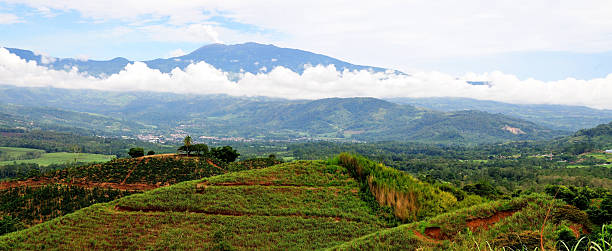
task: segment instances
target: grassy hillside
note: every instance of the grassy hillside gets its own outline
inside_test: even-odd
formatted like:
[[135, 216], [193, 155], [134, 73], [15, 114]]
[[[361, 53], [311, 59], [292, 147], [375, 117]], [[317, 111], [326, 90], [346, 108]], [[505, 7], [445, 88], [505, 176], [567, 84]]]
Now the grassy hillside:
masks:
[[[581, 236], [597, 237], [599, 233], [590, 221], [592, 216], [572, 205], [585, 206], [571, 199], [581, 197], [563, 187], [553, 188], [563, 200], [556, 200], [548, 195], [534, 194], [487, 202], [473, 195], [460, 201], [452, 194], [452, 187], [446, 193], [438, 187], [418, 180], [404, 173], [355, 155], [341, 154], [337, 158], [326, 161], [296, 161], [259, 169], [247, 169], [256, 163], [269, 163], [262, 159], [226, 168], [240, 171], [188, 181], [121, 198], [113, 201], [94, 205], [21, 231], [10, 233], [0, 237], [0, 249], [141, 249], [292, 250], [315, 249], [352, 250], [390, 249], [449, 250], [493, 249], [502, 250], [533, 249], [541, 244], [548, 250], [561, 247], [561, 241], [572, 247]], [[591, 209], [601, 211], [599, 219], [607, 219], [605, 213], [611, 205], [610, 198], [589, 202], [587, 198], [584, 202], [598, 204]], [[82, 175], [91, 176], [104, 169], [95, 166], [76, 172], [65, 172], [75, 179]], [[160, 182], [158, 173], [165, 168], [149, 168], [156, 171], [134, 172]], [[121, 179], [110, 174], [100, 174], [113, 183]], [[585, 187], [581, 192], [594, 193]], [[131, 160], [145, 163], [146, 159]], [[611, 236], [602, 233], [605, 240]], [[573, 205], [565, 204], [568, 199]]]
[[272, 159], [252, 159], [228, 164], [208, 159], [176, 156], [157, 155], [134, 159], [118, 159], [105, 163], [86, 166], [72, 167], [40, 174], [24, 180], [11, 180], [0, 182], [0, 234], [10, 232], [52, 219], [67, 214], [96, 203], [107, 202], [127, 195], [177, 183], [188, 180], [197, 179], [234, 171], [255, 169], [269, 166], [280, 163]]
[[[399, 249], [408, 250], [533, 250], [541, 247], [540, 237], [545, 250], [565, 250], [559, 240], [560, 236], [564, 238], [566, 245], [573, 247], [577, 239], [592, 231], [587, 215], [573, 206], [569, 206], [562, 202], [546, 196], [533, 195], [518, 198], [487, 203], [436, 216], [430, 219], [376, 232], [342, 244], [331, 249], [334, 250], [376, 250], [380, 249], [391, 250]], [[580, 248], [587, 248], [589, 244], [586, 240]]]
[[160, 188], [143, 194], [133, 195], [110, 203], [98, 204], [69, 215], [17, 232], [0, 237], [0, 246], [4, 248], [21, 249], [178, 249], [212, 248], [263, 249], [314, 249], [331, 247], [383, 228], [388, 224], [371, 205], [360, 198], [360, 185], [344, 167], [328, 165], [321, 161], [302, 161], [278, 165], [264, 169], [246, 171], [186, 182], [169, 187]]

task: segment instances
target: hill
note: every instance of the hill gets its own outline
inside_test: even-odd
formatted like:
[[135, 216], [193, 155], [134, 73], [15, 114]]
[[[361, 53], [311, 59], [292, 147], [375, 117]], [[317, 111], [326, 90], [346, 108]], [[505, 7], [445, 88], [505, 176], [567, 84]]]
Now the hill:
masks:
[[[123, 198], [109, 203], [98, 204], [69, 215], [17, 232], [0, 237], [0, 246], [7, 248], [29, 249], [52, 248], [118, 249], [167, 248], [192, 249], [196, 248], [279, 249], [313, 249], [331, 247], [389, 226], [395, 225], [393, 214], [403, 216], [403, 206], [395, 204], [392, 208], [378, 205], [368, 187], [368, 181], [354, 178], [365, 174], [354, 169], [320, 161], [295, 161], [266, 168], [242, 171], [182, 183]], [[430, 205], [420, 198], [416, 205], [423, 210], [416, 217], [444, 210], [444, 204], [453, 202], [451, 195], [419, 182], [392, 169], [375, 166], [361, 158], [356, 162], [372, 172], [366, 176], [376, 177], [379, 186], [389, 174], [406, 181], [405, 185], [414, 182], [407, 190], [392, 187], [390, 191], [406, 192], [429, 191]], [[449, 195], [449, 201], [434, 206], [435, 201]], [[348, 155], [337, 160], [344, 165], [352, 158]], [[370, 182], [374, 188], [383, 188]], [[404, 220], [412, 221], [412, 215]]]
[[553, 201], [550, 197], [536, 196], [527, 196], [508, 200], [503, 200], [479, 205], [440, 215], [424, 221], [417, 222], [379, 231], [342, 244], [329, 250], [423, 250], [533, 250], [541, 247], [541, 239], [544, 250], [562, 250], [563, 244], [558, 242], [560, 233], [567, 234], [568, 238], [562, 241], [567, 245], [573, 247], [571, 242], [584, 236], [590, 232], [587, 214], [560, 201]]
[[0, 234], [14, 231], [34, 225], [73, 212], [78, 209], [98, 203], [107, 202], [120, 198], [124, 196], [178, 183], [185, 181], [236, 171], [261, 168], [281, 163], [272, 159], [252, 159], [234, 163], [227, 163], [207, 158], [191, 157], [163, 154], [165, 155], [151, 155], [144, 157], [132, 159], [117, 159], [106, 163], [67, 168], [59, 170], [50, 171], [25, 179], [0, 181], [0, 226]]
[[551, 197], [536, 194], [482, 203], [476, 195], [460, 202], [452, 195], [403, 173], [354, 155], [342, 154], [330, 161], [297, 161], [264, 168], [229, 173], [181, 183], [95, 205], [32, 227], [0, 237], [0, 246], [4, 249], [253, 249], [282, 250], [325, 249], [340, 250], [387, 249], [462, 250], [494, 247], [500, 250], [504, 248], [532, 249], [542, 244], [548, 249], [560, 247], [557, 239], [569, 243], [594, 230], [586, 213]]
[[[565, 134], [561, 131], [551, 130], [533, 123], [499, 114], [472, 111], [440, 112], [407, 105], [401, 105], [374, 98], [334, 98], [315, 100], [291, 100], [260, 98], [233, 97], [222, 95], [207, 95], [199, 96], [141, 92], [121, 93], [86, 90], [68, 90], [49, 88], [28, 88], [6, 87], [0, 89], [0, 97], [6, 97], [6, 102], [22, 105], [47, 106], [55, 106], [62, 109], [76, 109], [80, 112], [99, 114], [112, 118], [121, 118], [121, 125], [130, 129], [122, 132], [127, 135], [144, 134], [162, 135], [169, 138], [171, 134], [188, 133], [193, 136], [236, 137], [255, 139], [290, 140], [305, 139], [378, 141], [385, 140], [467, 144], [500, 142], [501, 141], [549, 139]], [[100, 131], [107, 133], [116, 133], [110, 129]], [[101, 128], [98, 124], [91, 128]], [[127, 122], [135, 124], [132, 128]], [[141, 125], [148, 125], [143, 130]]]
[[[378, 72], [388, 70], [376, 67], [356, 65], [327, 56], [297, 49], [283, 48], [272, 45], [267, 45], [250, 42], [249, 43], [229, 45], [219, 44], [206, 45], [188, 54], [177, 57], [155, 59], [143, 62], [150, 68], [167, 73], [176, 68], [184, 69], [190, 64], [201, 62], [205, 62], [225, 72], [236, 73], [250, 72], [254, 74], [271, 71], [275, 67], [281, 66], [301, 74], [308, 65], [314, 66], [319, 65], [327, 66], [332, 64], [339, 70], [369, 70]], [[96, 76], [106, 76], [120, 72], [127, 64], [135, 62], [121, 57], [106, 61], [90, 60], [84, 60], [69, 58], [58, 58], [43, 56], [27, 50], [12, 48], [5, 48], [10, 52], [28, 61], [35, 61], [39, 65], [43, 65], [56, 70], [66, 70], [76, 66], [79, 71]]]
[[598, 125], [612, 121], [612, 110], [602, 110], [579, 106], [553, 105], [521, 104], [512, 104], [500, 102], [465, 98], [439, 97], [441, 98], [397, 98], [388, 100], [400, 104], [407, 104], [430, 109], [448, 112], [467, 110], [477, 110], [492, 113], [500, 113], [512, 117], [520, 118], [529, 121], [557, 130], [574, 131], [582, 129], [594, 127]]

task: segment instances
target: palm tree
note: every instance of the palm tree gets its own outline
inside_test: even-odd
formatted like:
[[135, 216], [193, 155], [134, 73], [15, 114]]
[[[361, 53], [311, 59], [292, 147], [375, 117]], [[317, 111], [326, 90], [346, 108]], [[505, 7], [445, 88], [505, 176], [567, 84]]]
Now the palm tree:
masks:
[[184, 139], [184, 145], [186, 149], [187, 153], [187, 156], [189, 156], [190, 149], [192, 141], [192, 139], [188, 134]]

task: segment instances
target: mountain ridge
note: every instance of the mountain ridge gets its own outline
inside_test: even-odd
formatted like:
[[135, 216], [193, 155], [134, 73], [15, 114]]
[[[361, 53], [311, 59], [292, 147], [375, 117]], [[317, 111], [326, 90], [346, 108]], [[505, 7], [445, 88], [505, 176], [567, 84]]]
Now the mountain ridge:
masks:
[[[328, 56], [298, 49], [277, 47], [271, 44], [261, 44], [253, 42], [228, 45], [222, 44], [213, 44], [205, 45], [185, 55], [167, 58], [160, 58], [142, 61], [150, 68], [159, 70], [164, 73], [168, 73], [175, 68], [184, 69], [189, 65], [194, 63], [205, 62], [222, 71], [236, 74], [248, 72], [253, 74], [270, 72], [274, 67], [284, 67], [300, 74], [309, 66], [321, 65], [325, 66], [334, 65], [339, 71], [346, 70], [354, 71], [359, 70], [366, 70], [376, 72], [392, 71], [401, 75], [401, 72], [378, 67], [357, 65]], [[80, 72], [100, 77], [111, 75], [120, 72], [126, 65], [136, 62], [122, 57], [116, 57], [110, 60], [84, 60], [72, 58], [56, 58], [38, 54], [32, 51], [16, 48], [4, 48], [25, 60], [38, 62], [37, 64], [57, 70], [66, 70], [77, 67]]]

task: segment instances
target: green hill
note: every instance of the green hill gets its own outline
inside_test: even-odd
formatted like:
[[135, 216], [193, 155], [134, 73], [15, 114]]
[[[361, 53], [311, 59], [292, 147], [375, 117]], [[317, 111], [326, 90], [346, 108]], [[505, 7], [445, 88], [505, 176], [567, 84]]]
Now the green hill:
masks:
[[217, 175], [234, 171], [255, 169], [269, 166], [280, 163], [272, 159], [252, 159], [239, 162], [225, 163], [220, 161], [203, 158], [176, 156], [159, 155], [133, 159], [117, 159], [106, 163], [68, 168], [44, 173], [27, 179], [17, 180], [0, 181], [0, 235], [34, 225], [69, 213], [92, 204], [111, 201], [133, 193], [138, 193], [160, 187], [174, 184], [184, 181]]
[[568, 235], [567, 245], [572, 245], [571, 241], [579, 238], [590, 232], [590, 225], [587, 214], [558, 200], [554, 200], [550, 197], [537, 195], [498, 201], [479, 205], [440, 215], [426, 220], [379, 231], [342, 244], [331, 249], [334, 250], [479, 250], [533, 250], [541, 247], [541, 236], [545, 250], [564, 250], [561, 243], [557, 241], [561, 233]]
[[[355, 155], [343, 154], [328, 161], [298, 161], [197, 179], [128, 196], [106, 203], [97, 204], [18, 232], [14, 232], [0, 237], [0, 248], [33, 250], [48, 249], [181, 249], [250, 250], [254, 249], [277, 250], [329, 249], [345, 250], [384, 249], [464, 250], [493, 247], [532, 250], [540, 244], [540, 232], [546, 249], [554, 248], [562, 239], [569, 244], [593, 229], [585, 212], [546, 195], [535, 194], [484, 203], [475, 196], [459, 201], [450, 193], [398, 171]], [[560, 196], [567, 198], [565, 189]]]
[[[234, 172], [156, 189], [145, 193], [126, 197], [109, 203], [99, 204], [25, 230], [6, 235], [0, 239], [2, 247], [25, 249], [64, 248], [91, 249], [159, 249], [172, 248], [189, 249], [200, 248], [209, 249], [218, 247], [245, 249], [307, 249], [328, 248], [396, 224], [392, 213], [393, 209], [377, 204], [363, 181], [354, 179], [352, 171], [344, 167], [322, 161], [298, 161], [265, 168]], [[444, 193], [414, 179], [413, 190], [428, 190], [440, 194]], [[423, 213], [429, 211], [430, 204], [422, 204]], [[376, 174], [388, 173], [385, 171], [377, 170]], [[379, 180], [385, 177], [376, 176]], [[431, 199], [439, 198], [434, 195]]]
[[77, 128], [87, 128], [87, 121], [97, 121], [89, 127], [100, 133], [113, 135], [160, 134], [168, 136], [179, 129], [193, 136], [241, 137], [263, 139], [284, 139], [311, 138], [327, 140], [345, 140], [377, 141], [386, 140], [462, 144], [491, 143], [505, 141], [551, 139], [557, 136], [566, 135], [565, 131], [552, 130], [529, 121], [498, 114], [474, 111], [443, 112], [394, 103], [374, 98], [331, 98], [315, 100], [290, 100], [259, 97], [252, 98], [221, 95], [185, 95], [141, 92], [123, 93], [83, 90], [69, 90], [49, 88], [0, 87], [0, 95], [9, 105], [2, 106], [8, 111], [16, 110], [9, 115], [19, 116], [25, 112], [34, 123], [52, 123]]

